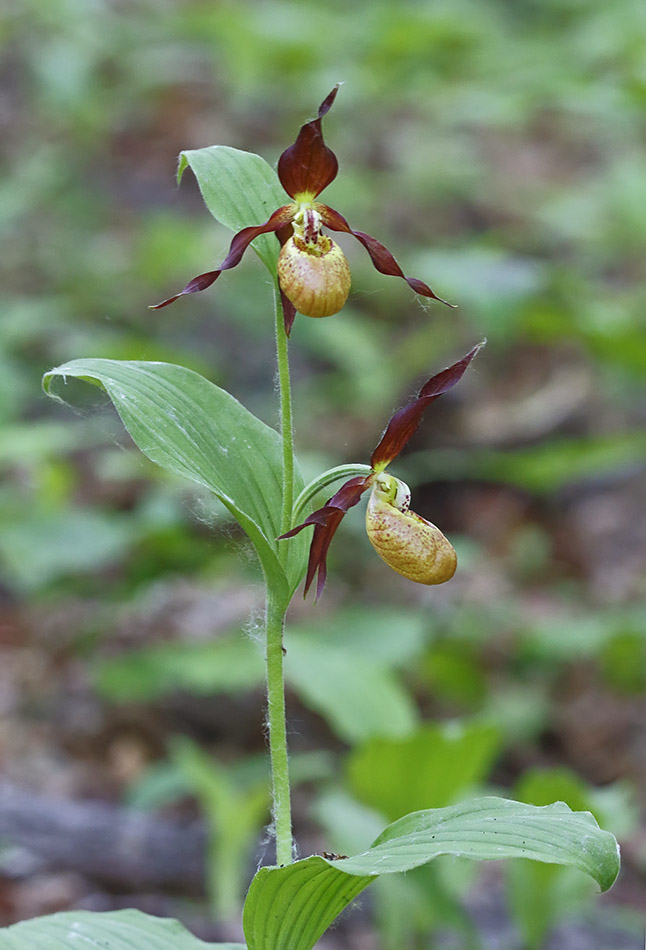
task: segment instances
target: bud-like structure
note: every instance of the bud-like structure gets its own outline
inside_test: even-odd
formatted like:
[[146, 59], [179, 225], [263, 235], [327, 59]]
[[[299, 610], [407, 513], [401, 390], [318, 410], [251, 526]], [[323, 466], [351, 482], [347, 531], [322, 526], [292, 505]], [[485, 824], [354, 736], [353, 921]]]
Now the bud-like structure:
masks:
[[379, 556], [394, 570], [410, 580], [427, 585], [440, 584], [451, 579], [456, 571], [457, 557], [451, 544], [437, 527], [409, 509], [410, 491], [407, 485], [395, 477], [382, 473], [375, 478], [366, 513], [366, 529], [370, 541]]
[[329, 316], [338, 312], [346, 302], [349, 293], [351, 278], [347, 259], [339, 246], [320, 230], [320, 216], [313, 208], [305, 208], [293, 219], [294, 233], [284, 245], [279, 256], [277, 270], [281, 289], [299, 313], [316, 318]]

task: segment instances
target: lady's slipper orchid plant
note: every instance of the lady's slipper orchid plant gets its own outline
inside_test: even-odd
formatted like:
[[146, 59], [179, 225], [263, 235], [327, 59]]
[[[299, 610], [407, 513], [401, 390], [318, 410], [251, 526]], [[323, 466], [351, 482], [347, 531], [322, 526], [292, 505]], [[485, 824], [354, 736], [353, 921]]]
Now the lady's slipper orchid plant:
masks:
[[[379, 874], [419, 867], [446, 853], [476, 858], [522, 857], [574, 866], [592, 875], [604, 889], [610, 886], [619, 868], [616, 839], [600, 830], [589, 813], [572, 814], [566, 805], [534, 806], [488, 797], [454, 806], [418, 810], [393, 822], [363, 853], [343, 859], [326, 853], [294, 861], [285, 684], [285, 630], [287, 611], [304, 574], [306, 595], [316, 577], [316, 597], [323, 591], [329, 545], [345, 514], [370, 489], [366, 518], [367, 534], [378, 555], [399, 574], [423, 585], [441, 584], [456, 571], [456, 552], [438, 528], [410, 510], [409, 487], [386, 471], [415, 433], [429, 404], [458, 383], [482, 344], [426, 382], [416, 396], [392, 416], [368, 463], [343, 466], [324, 472], [305, 487], [295, 457], [288, 335], [297, 309], [313, 318], [331, 315], [343, 306], [350, 287], [349, 269], [343, 253], [321, 228], [351, 233], [365, 246], [377, 271], [402, 278], [419, 294], [440, 300], [424, 282], [406, 277], [388, 250], [373, 237], [352, 229], [340, 214], [315, 199], [337, 174], [337, 158], [324, 144], [320, 123], [336, 99], [336, 87], [321, 104], [317, 118], [303, 125], [294, 144], [281, 155], [277, 174], [292, 202], [277, 209], [264, 224], [241, 228], [219, 270], [200, 275], [158, 308], [211, 285], [223, 270], [235, 267], [254, 237], [275, 231], [282, 247], [274, 274], [275, 254], [265, 255], [280, 288], [282, 304], [274, 294], [280, 432], [265, 424], [225, 390], [187, 368], [170, 363], [96, 358], [72, 360], [48, 372], [44, 382], [48, 393], [53, 380], [82, 379], [100, 384], [110, 396], [132, 438], [151, 461], [211, 492], [238, 521], [257, 551], [265, 587], [263, 637], [266, 683], [266, 717], [272, 780], [272, 826], [276, 843], [276, 866], [259, 868], [244, 900], [243, 926], [249, 947], [310, 949], [341, 909]], [[272, 171], [255, 154], [217, 147], [202, 150], [194, 170], [203, 195], [208, 182], [212, 188], [209, 206], [216, 218], [239, 227], [250, 218], [266, 216], [267, 188], [276, 189]], [[220, 907], [235, 905], [242, 855], [230, 854], [231, 868], [218, 857], [214, 896]], [[327, 503], [300, 522], [312, 498], [342, 478], [347, 479]], [[153, 934], [145, 920], [136, 924], [129, 946], [149, 946]], [[355, 704], [344, 707], [340, 695], [332, 694], [335, 721], [355, 715]], [[102, 929], [111, 916], [103, 913], [96, 922], [96, 946], [115, 931]], [[293, 538], [311, 524], [314, 530], [308, 554], [306, 535]], [[57, 914], [51, 930], [54, 942], [62, 924]], [[49, 944], [28, 937], [22, 946]], [[379, 688], [373, 677], [368, 690]], [[184, 940], [177, 930], [177, 947]], [[231, 944], [212, 945], [227, 950]]]
[[196, 276], [177, 294], [150, 308], [159, 309], [172, 303], [181, 296], [201, 291], [213, 284], [223, 271], [237, 266], [246, 250], [255, 238], [265, 233], [276, 232], [282, 246], [278, 262], [278, 278], [284, 313], [285, 331], [289, 334], [297, 311], [314, 318], [329, 316], [338, 312], [346, 302], [350, 287], [350, 271], [344, 252], [330, 237], [322, 232], [323, 225], [333, 231], [344, 232], [354, 235], [367, 250], [375, 268], [383, 274], [403, 278], [417, 294], [445, 303], [428, 285], [419, 279], [406, 277], [393, 256], [383, 244], [369, 234], [353, 230], [341, 214], [327, 205], [316, 201], [317, 196], [338, 176], [338, 161], [334, 152], [325, 145], [321, 128], [322, 120], [333, 104], [338, 91], [337, 84], [320, 105], [317, 118], [303, 125], [294, 143], [283, 152], [278, 162], [278, 178], [292, 201], [273, 212], [266, 222], [243, 228], [233, 237], [228, 254], [218, 269]]
[[280, 539], [289, 539], [309, 525], [314, 526], [304, 590], [305, 597], [318, 571], [316, 598], [320, 596], [325, 583], [327, 552], [338, 526], [349, 509], [356, 505], [365, 491], [372, 489], [366, 513], [366, 528], [369, 539], [379, 556], [394, 570], [410, 580], [427, 585], [439, 584], [451, 579], [458, 565], [454, 548], [437, 527], [410, 510], [410, 490], [404, 482], [386, 473], [386, 469], [399, 454], [416, 431], [427, 406], [458, 383], [472, 360], [485, 343], [476, 346], [460, 360], [429, 379], [415, 398], [391, 417], [383, 435], [371, 456], [369, 474], [352, 477], [319, 509], [307, 517], [303, 522], [282, 535]]

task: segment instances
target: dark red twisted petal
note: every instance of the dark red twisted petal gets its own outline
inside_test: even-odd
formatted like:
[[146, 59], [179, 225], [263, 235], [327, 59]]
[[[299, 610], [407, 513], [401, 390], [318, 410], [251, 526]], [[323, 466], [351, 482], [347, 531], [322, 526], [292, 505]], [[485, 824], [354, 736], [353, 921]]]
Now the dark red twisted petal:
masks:
[[383, 468], [395, 459], [418, 428], [425, 410], [434, 400], [457, 384], [473, 359], [485, 343], [481, 343], [476, 346], [460, 360], [429, 379], [414, 399], [392, 416], [382, 437], [372, 454], [370, 462], [373, 468]]
[[345, 482], [325, 506], [309, 515], [303, 523], [280, 536], [279, 540], [291, 538], [309, 525], [314, 525], [314, 532], [310, 548], [308, 566], [304, 590], [305, 597], [317, 572], [316, 600], [321, 594], [326, 580], [326, 559], [329, 546], [340, 523], [349, 509], [357, 504], [371, 483], [372, 475], [354, 477]]
[[441, 298], [425, 283], [419, 279], [406, 277], [393, 256], [383, 244], [373, 237], [363, 232], [353, 230], [349, 225], [346, 219], [338, 212], [323, 203], [316, 203], [316, 210], [320, 213], [322, 221], [332, 230], [349, 233], [356, 237], [363, 245], [368, 252], [375, 268], [381, 273], [388, 276], [397, 276], [405, 280], [416, 293], [443, 303], [450, 307], [456, 306]]
[[302, 126], [294, 144], [286, 149], [279, 158], [277, 170], [280, 181], [286, 192], [293, 198], [299, 195], [307, 195], [311, 200], [333, 181], [338, 171], [338, 161], [334, 153], [325, 145], [322, 132], [321, 121], [334, 102], [339, 88], [338, 83], [322, 103], [318, 111], [318, 117]]
[[290, 222], [294, 212], [294, 206], [290, 204], [277, 209], [264, 224], [247, 227], [238, 232], [233, 238], [226, 258], [217, 270], [201, 274], [194, 278], [177, 294], [149, 308], [155, 310], [160, 309], [172, 303], [181, 296], [198, 292], [207, 288], [218, 278], [222, 271], [235, 267], [240, 261], [243, 255], [252, 241], [261, 234], [276, 231]]

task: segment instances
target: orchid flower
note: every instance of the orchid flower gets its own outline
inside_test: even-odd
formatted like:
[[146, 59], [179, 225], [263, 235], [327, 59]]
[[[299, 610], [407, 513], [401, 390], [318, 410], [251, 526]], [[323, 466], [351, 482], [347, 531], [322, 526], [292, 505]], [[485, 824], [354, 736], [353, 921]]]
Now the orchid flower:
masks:
[[196, 276], [177, 294], [152, 307], [159, 310], [184, 295], [198, 292], [210, 287], [223, 271], [236, 267], [251, 242], [261, 234], [276, 232], [282, 246], [277, 267], [279, 284], [284, 311], [285, 331], [289, 334], [297, 311], [314, 318], [329, 316], [339, 311], [347, 299], [350, 287], [350, 270], [343, 251], [330, 237], [322, 232], [323, 225], [333, 231], [353, 234], [367, 250], [375, 268], [383, 274], [402, 277], [417, 294], [445, 303], [426, 283], [415, 278], [406, 277], [394, 258], [384, 245], [370, 235], [353, 229], [339, 212], [315, 199], [337, 177], [338, 161], [334, 153], [325, 145], [321, 128], [322, 120], [333, 104], [338, 91], [337, 84], [320, 105], [317, 118], [303, 125], [294, 143], [283, 152], [278, 162], [278, 178], [292, 202], [276, 209], [264, 223], [243, 228], [233, 238], [227, 256], [217, 269]]
[[327, 552], [335, 533], [347, 511], [358, 503], [365, 491], [372, 489], [366, 513], [366, 528], [369, 539], [379, 556], [394, 570], [410, 580], [427, 585], [439, 584], [451, 579], [457, 567], [457, 557], [452, 546], [439, 529], [409, 509], [411, 494], [407, 484], [387, 473], [386, 469], [402, 450], [418, 428], [425, 410], [434, 400], [457, 384], [484, 342], [475, 347], [460, 360], [429, 379], [414, 398], [392, 416], [370, 459], [370, 472], [366, 475], [355, 476], [346, 481], [324, 506], [311, 514], [300, 524], [281, 536], [278, 540], [291, 538], [309, 525], [314, 526], [304, 590], [305, 597], [318, 571], [316, 598], [320, 596], [325, 583]]

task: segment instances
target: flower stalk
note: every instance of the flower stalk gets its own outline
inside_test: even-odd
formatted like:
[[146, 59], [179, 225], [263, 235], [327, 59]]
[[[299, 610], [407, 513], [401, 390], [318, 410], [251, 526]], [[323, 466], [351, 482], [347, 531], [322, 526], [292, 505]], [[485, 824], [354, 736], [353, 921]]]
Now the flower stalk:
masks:
[[[283, 493], [281, 519], [281, 531], [286, 532], [291, 526], [294, 497], [294, 448], [292, 399], [288, 347], [288, 337], [285, 327], [282, 297], [276, 282], [274, 289], [275, 324], [277, 372], [280, 406], [280, 427], [283, 456]], [[280, 554], [283, 564], [288, 553], [281, 549]]]
[[291, 864], [293, 855], [290, 788], [286, 724], [283, 639], [286, 609], [278, 604], [268, 590], [265, 621], [266, 649], [267, 719], [272, 781], [273, 817], [276, 842], [276, 862], [280, 865]]
[[[276, 842], [276, 860], [279, 865], [291, 864], [293, 852], [290, 785], [287, 740], [284, 671], [284, 635], [286, 604], [278, 602], [271, 589], [270, 580], [266, 579], [265, 651], [267, 698], [267, 722], [272, 781], [273, 817]], [[287, 333], [285, 329], [281, 296], [276, 285], [274, 294], [277, 372], [280, 408], [280, 425], [283, 459], [283, 473], [281, 527], [285, 532], [291, 525], [294, 496], [294, 464], [293, 419]], [[288, 552], [283, 545], [280, 551], [281, 562], [285, 564]]]

